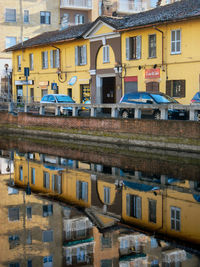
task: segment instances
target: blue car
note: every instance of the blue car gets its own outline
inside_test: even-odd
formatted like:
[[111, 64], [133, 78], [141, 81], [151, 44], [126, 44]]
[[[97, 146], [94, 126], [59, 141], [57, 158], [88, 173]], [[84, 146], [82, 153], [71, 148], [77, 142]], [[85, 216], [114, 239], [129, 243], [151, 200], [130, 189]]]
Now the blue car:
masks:
[[[168, 104], [178, 104], [178, 102], [173, 98], [164, 94], [165, 93], [156, 92], [158, 93], [152, 92], [131, 92], [126, 94], [121, 98], [120, 103], [123, 104], [140, 104], [144, 105], [151, 104], [161, 104], [159, 105]], [[161, 114], [159, 109], [151, 108], [143, 108], [145, 109], [141, 109], [142, 115], [142, 117], [148, 117], [156, 119], [160, 119]], [[168, 112], [168, 118], [171, 119], [186, 119], [187, 117], [187, 112], [184, 110], [173, 109], [169, 109]], [[120, 115], [124, 118], [134, 117], [134, 108], [120, 108]]]
[[[61, 104], [74, 104], [75, 102], [70, 96], [62, 94], [51, 94], [43, 96], [40, 102], [40, 103], [49, 104], [54, 104], [52, 103]], [[72, 107], [63, 107], [61, 106], [60, 110], [61, 114], [67, 115], [71, 115], [72, 113]], [[51, 105], [47, 107], [47, 112], [51, 113], [55, 113], [55, 107], [52, 105]]]
[[[191, 100], [191, 104], [193, 105], [193, 104], [197, 105], [196, 104], [200, 105], [200, 91], [198, 92], [197, 92]], [[198, 120], [200, 121], [200, 111], [199, 109], [197, 116], [198, 116]]]

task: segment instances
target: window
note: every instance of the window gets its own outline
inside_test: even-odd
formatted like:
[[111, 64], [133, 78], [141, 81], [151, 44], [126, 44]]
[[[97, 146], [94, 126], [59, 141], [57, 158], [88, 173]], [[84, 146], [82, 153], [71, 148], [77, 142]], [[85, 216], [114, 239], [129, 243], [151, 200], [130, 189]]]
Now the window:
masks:
[[171, 33], [171, 54], [180, 54], [181, 52], [181, 31], [179, 30], [172, 30]]
[[45, 11], [41, 11], [40, 14], [40, 24], [51, 24], [51, 12]]
[[158, 0], [151, 0], [150, 2], [150, 6], [151, 8], [155, 8], [157, 4]]
[[32, 267], [32, 260], [29, 259], [27, 262], [27, 267]]
[[59, 49], [55, 50], [51, 50], [50, 53], [50, 62], [51, 68], [58, 68], [60, 64], [59, 63]]
[[126, 214], [129, 216], [139, 219], [141, 219], [141, 197], [134, 195], [127, 194], [126, 197]]
[[22, 181], [23, 181], [23, 167], [21, 165], [19, 168], [19, 180]]
[[126, 38], [126, 59], [129, 60], [136, 59], [140, 59], [141, 57], [141, 36], [136, 36], [132, 37]]
[[171, 229], [173, 230], [180, 231], [181, 214], [181, 209], [176, 207], [171, 207]]
[[42, 69], [47, 69], [48, 67], [48, 51], [43, 51], [42, 54]]
[[105, 260], [101, 260], [101, 265], [99, 266], [104, 267], [112, 267], [113, 265], [112, 259], [103, 259]]
[[35, 168], [31, 168], [31, 184], [35, 185]]
[[155, 58], [156, 56], [156, 34], [152, 34], [154, 35], [149, 35], [149, 58]]
[[110, 236], [103, 236], [102, 234], [101, 240], [101, 244], [102, 248], [111, 248], [112, 246], [112, 241]]
[[12, 46], [16, 45], [16, 37], [6, 37], [6, 42], [5, 47], [8, 48]]
[[16, 22], [16, 9], [7, 9], [6, 7], [5, 12], [5, 21], [8, 22]]
[[156, 222], [156, 203], [157, 205], [156, 200], [149, 200], [149, 222], [157, 223]]
[[21, 69], [21, 56], [17, 56], [17, 71], [19, 71], [20, 73]]
[[29, 10], [24, 10], [24, 23], [29, 23]]
[[88, 184], [87, 182], [77, 181], [76, 184], [76, 195], [78, 200], [83, 200], [87, 202], [88, 200]]
[[76, 14], [75, 17], [75, 23], [76, 25], [83, 24], [84, 24], [85, 20], [85, 19], [84, 15], [78, 14]]
[[60, 194], [61, 194], [61, 176], [59, 175], [52, 175], [52, 190], [57, 193]]
[[33, 54], [31, 54], [33, 53], [29, 54], [29, 66], [30, 70], [33, 70], [34, 69], [33, 60]]
[[166, 81], [166, 94], [173, 97], [178, 97], [182, 98], [185, 97], [185, 80], [170, 80]]
[[75, 64], [78, 65], [83, 65], [87, 64], [87, 51], [86, 47], [87, 49], [86, 45], [82, 45], [84, 46], [76, 46], [75, 49]]
[[53, 256], [47, 256], [43, 258], [43, 267], [53, 267]]
[[110, 204], [110, 187], [105, 187], [104, 185], [104, 203], [106, 204]]
[[52, 242], [53, 240], [53, 230], [45, 230], [47, 231], [43, 231], [43, 242]]
[[18, 221], [19, 219], [19, 208], [10, 208], [9, 207], [8, 212], [9, 221]]
[[85, 220], [78, 220], [80, 221], [76, 221], [76, 237], [80, 238], [82, 237], [83, 239], [86, 235], [86, 224]]
[[67, 90], [68, 94], [67, 92], [68, 96], [70, 96], [72, 99], [72, 90], [73, 89], [69, 88]]
[[27, 219], [31, 219], [32, 217], [32, 207], [27, 207], [26, 209]]
[[13, 249], [14, 248], [20, 244], [20, 237], [17, 235], [13, 235], [9, 236], [9, 249]]
[[43, 172], [43, 184], [44, 188], [50, 189], [48, 188], [50, 188], [50, 176], [48, 172]]
[[32, 244], [32, 234], [31, 230], [27, 230], [26, 235], [26, 244]]
[[51, 204], [47, 205], [43, 205], [43, 217], [47, 217], [53, 215], [53, 205]]
[[67, 248], [66, 251], [66, 264], [68, 265], [72, 265], [72, 250], [69, 248]]
[[103, 46], [103, 63], [107, 63], [110, 62], [109, 53], [109, 46], [107, 45], [105, 46]]
[[78, 247], [77, 250], [77, 260], [78, 264], [80, 262], [85, 262], [86, 260], [86, 248], [84, 247]]

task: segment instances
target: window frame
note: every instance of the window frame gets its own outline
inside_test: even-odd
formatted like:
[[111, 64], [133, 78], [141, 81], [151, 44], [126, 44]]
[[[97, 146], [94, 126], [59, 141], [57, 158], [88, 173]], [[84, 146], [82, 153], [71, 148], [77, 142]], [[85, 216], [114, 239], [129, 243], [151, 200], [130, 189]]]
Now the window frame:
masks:
[[103, 45], [103, 63], [109, 63], [110, 61], [110, 50], [109, 45], [105, 45], [104, 47]]
[[[16, 22], [16, 9], [10, 8], [5, 8], [5, 22]], [[6, 12], [11, 11], [12, 10], [13, 12], [13, 14], [11, 15]], [[9, 19], [8, 17], [13, 17], [13, 19]]]
[[[156, 34], [150, 34], [148, 37], [148, 49], [149, 49], [148, 53], [148, 57], [151, 58], [155, 58], [157, 57], [156, 52], [157, 52], [156, 49], [157, 51], [156, 46], [156, 40], [157, 42], [156, 38]], [[155, 39], [153, 39], [152, 43], [150, 39], [151, 38], [153, 38], [151, 37], [155, 37]]]
[[137, 60], [142, 58], [142, 36], [140, 35], [136, 35], [138, 36], [134, 36], [128, 37], [126, 39], [126, 60]]
[[[166, 83], [166, 94], [172, 97], [177, 98], [184, 98], [186, 95], [186, 80], [167, 80]], [[176, 89], [177, 86], [180, 86], [180, 90]]]
[[50, 50], [50, 64], [51, 68], [59, 68], [60, 64], [60, 53], [59, 49], [52, 49], [54, 50]]
[[[171, 55], [176, 55], [181, 54], [181, 31], [180, 29], [175, 29], [177, 30], [171, 30]], [[180, 38], [178, 41], [177, 36], [177, 32], [179, 32], [180, 34]], [[178, 51], [177, 48], [177, 44], [180, 43], [180, 48]], [[175, 32], [175, 36], [174, 37], [175, 37], [173, 41], [173, 32], [174, 34]], [[175, 45], [174, 50], [173, 52], [173, 44]]]
[[[23, 18], [23, 22], [26, 24], [30, 23], [29, 10], [25, 9], [24, 11]], [[25, 14], [26, 13], [28, 14]]]
[[87, 64], [87, 45], [84, 45], [80, 46], [76, 46], [75, 49], [75, 65], [78, 66], [82, 66]]
[[75, 20], [75, 25], [81, 25], [85, 23], [85, 15], [81, 14], [75, 14], [75, 18], [74, 16]]
[[[149, 199], [148, 202], [149, 218], [149, 222], [154, 223], [156, 224], [157, 220], [157, 201], [154, 199]], [[154, 206], [155, 205], [154, 207], [151, 206], [151, 204], [152, 202]], [[153, 208], [153, 212], [152, 209], [152, 207]], [[155, 211], [154, 209], [155, 207]]]
[[22, 68], [21, 67], [21, 55], [18, 55], [17, 58], [17, 71], [20, 72], [21, 72]]
[[[6, 49], [15, 45], [16, 45], [17, 41], [17, 38], [14, 36], [6, 36], [5, 39], [5, 47]], [[12, 40], [12, 41], [11, 43], [10, 40]], [[12, 42], [14, 41], [15, 39], [15, 42]], [[8, 43], [9, 40], [9, 44]]]
[[104, 189], [104, 203], [109, 205], [110, 203], [111, 188], [107, 186], [104, 186], [103, 191]]
[[48, 51], [43, 51], [41, 52], [42, 56], [42, 69], [48, 69]]
[[34, 57], [33, 53], [30, 53], [29, 56], [29, 65], [30, 71], [34, 70]]
[[40, 11], [40, 24], [50, 25], [51, 23], [51, 12], [49, 11]]
[[[170, 218], [171, 230], [180, 231], [181, 231], [181, 208], [175, 207], [176, 206], [171, 206], [170, 211]], [[179, 220], [177, 217], [177, 212], [179, 212]], [[174, 212], [174, 216], [172, 219], [172, 212]], [[173, 224], [174, 221], [174, 226]]]
[[[130, 194], [126, 194], [126, 215], [130, 217], [132, 217], [136, 219], [142, 219], [142, 197], [138, 196], [139, 195]], [[131, 207], [132, 205], [132, 209]]]

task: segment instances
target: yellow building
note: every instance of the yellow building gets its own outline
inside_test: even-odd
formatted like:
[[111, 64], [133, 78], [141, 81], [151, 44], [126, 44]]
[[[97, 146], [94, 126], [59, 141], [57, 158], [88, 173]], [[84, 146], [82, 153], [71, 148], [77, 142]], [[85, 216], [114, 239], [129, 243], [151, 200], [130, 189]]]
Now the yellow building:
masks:
[[[132, 91], [159, 91], [174, 97], [183, 104], [189, 104], [192, 97], [200, 88], [199, 74], [200, 59], [198, 53], [199, 36], [198, 31], [200, 24], [198, 14], [194, 12], [199, 6], [199, 2], [190, 1], [190, 9], [187, 9], [188, 1], [184, 0], [172, 4], [158, 7], [147, 12], [131, 15], [124, 18], [108, 17], [99, 17], [94, 23], [71, 27], [62, 31], [49, 32], [6, 50], [8, 52], [13, 50], [13, 86], [14, 98], [23, 97], [30, 100], [39, 101], [44, 94], [55, 92], [71, 95], [79, 103], [90, 97], [93, 103], [117, 103], [123, 94]], [[28, 80], [29, 85], [25, 85], [24, 67], [29, 67], [30, 73]], [[177, 14], [173, 13], [176, 8]]]

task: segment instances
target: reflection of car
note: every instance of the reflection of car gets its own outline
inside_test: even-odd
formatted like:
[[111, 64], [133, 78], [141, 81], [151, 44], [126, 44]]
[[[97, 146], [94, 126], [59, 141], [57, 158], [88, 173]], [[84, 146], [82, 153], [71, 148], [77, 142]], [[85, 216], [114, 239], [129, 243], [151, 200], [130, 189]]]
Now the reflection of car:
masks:
[[[196, 104], [200, 105], [200, 91], [196, 93], [191, 100], [191, 104], [194, 105], [192, 104]], [[200, 109], [198, 112], [198, 120], [200, 120]]]
[[[91, 100], [87, 99], [89, 100], [84, 101], [83, 104], [91, 104]], [[82, 107], [83, 110], [88, 110], [88, 107]]]
[[[43, 96], [40, 102], [40, 103], [49, 104], [47, 103], [52, 104], [54, 103], [59, 104], [74, 104], [75, 102], [70, 96], [62, 94], [51, 94]], [[61, 106], [60, 110], [61, 114], [71, 115], [72, 113], [72, 107], [63, 107]], [[47, 112], [54, 113], [55, 113], [55, 107], [51, 106], [47, 107]]]
[[[150, 104], [178, 104], [178, 103], [175, 99], [164, 94], [159, 92], [158, 93], [150, 92], [133, 92], [125, 94], [121, 99], [120, 102], [122, 104], [141, 104], [145, 105]], [[168, 109], [168, 118], [171, 119], [186, 119], [187, 113], [185, 110], [172, 109]], [[141, 109], [142, 115], [148, 115], [156, 119], [160, 119], [160, 111], [159, 109], [151, 108], [143, 108], [145, 109]], [[128, 108], [123, 108], [121, 109], [120, 110], [120, 114], [123, 118], [134, 117], [134, 109]]]

